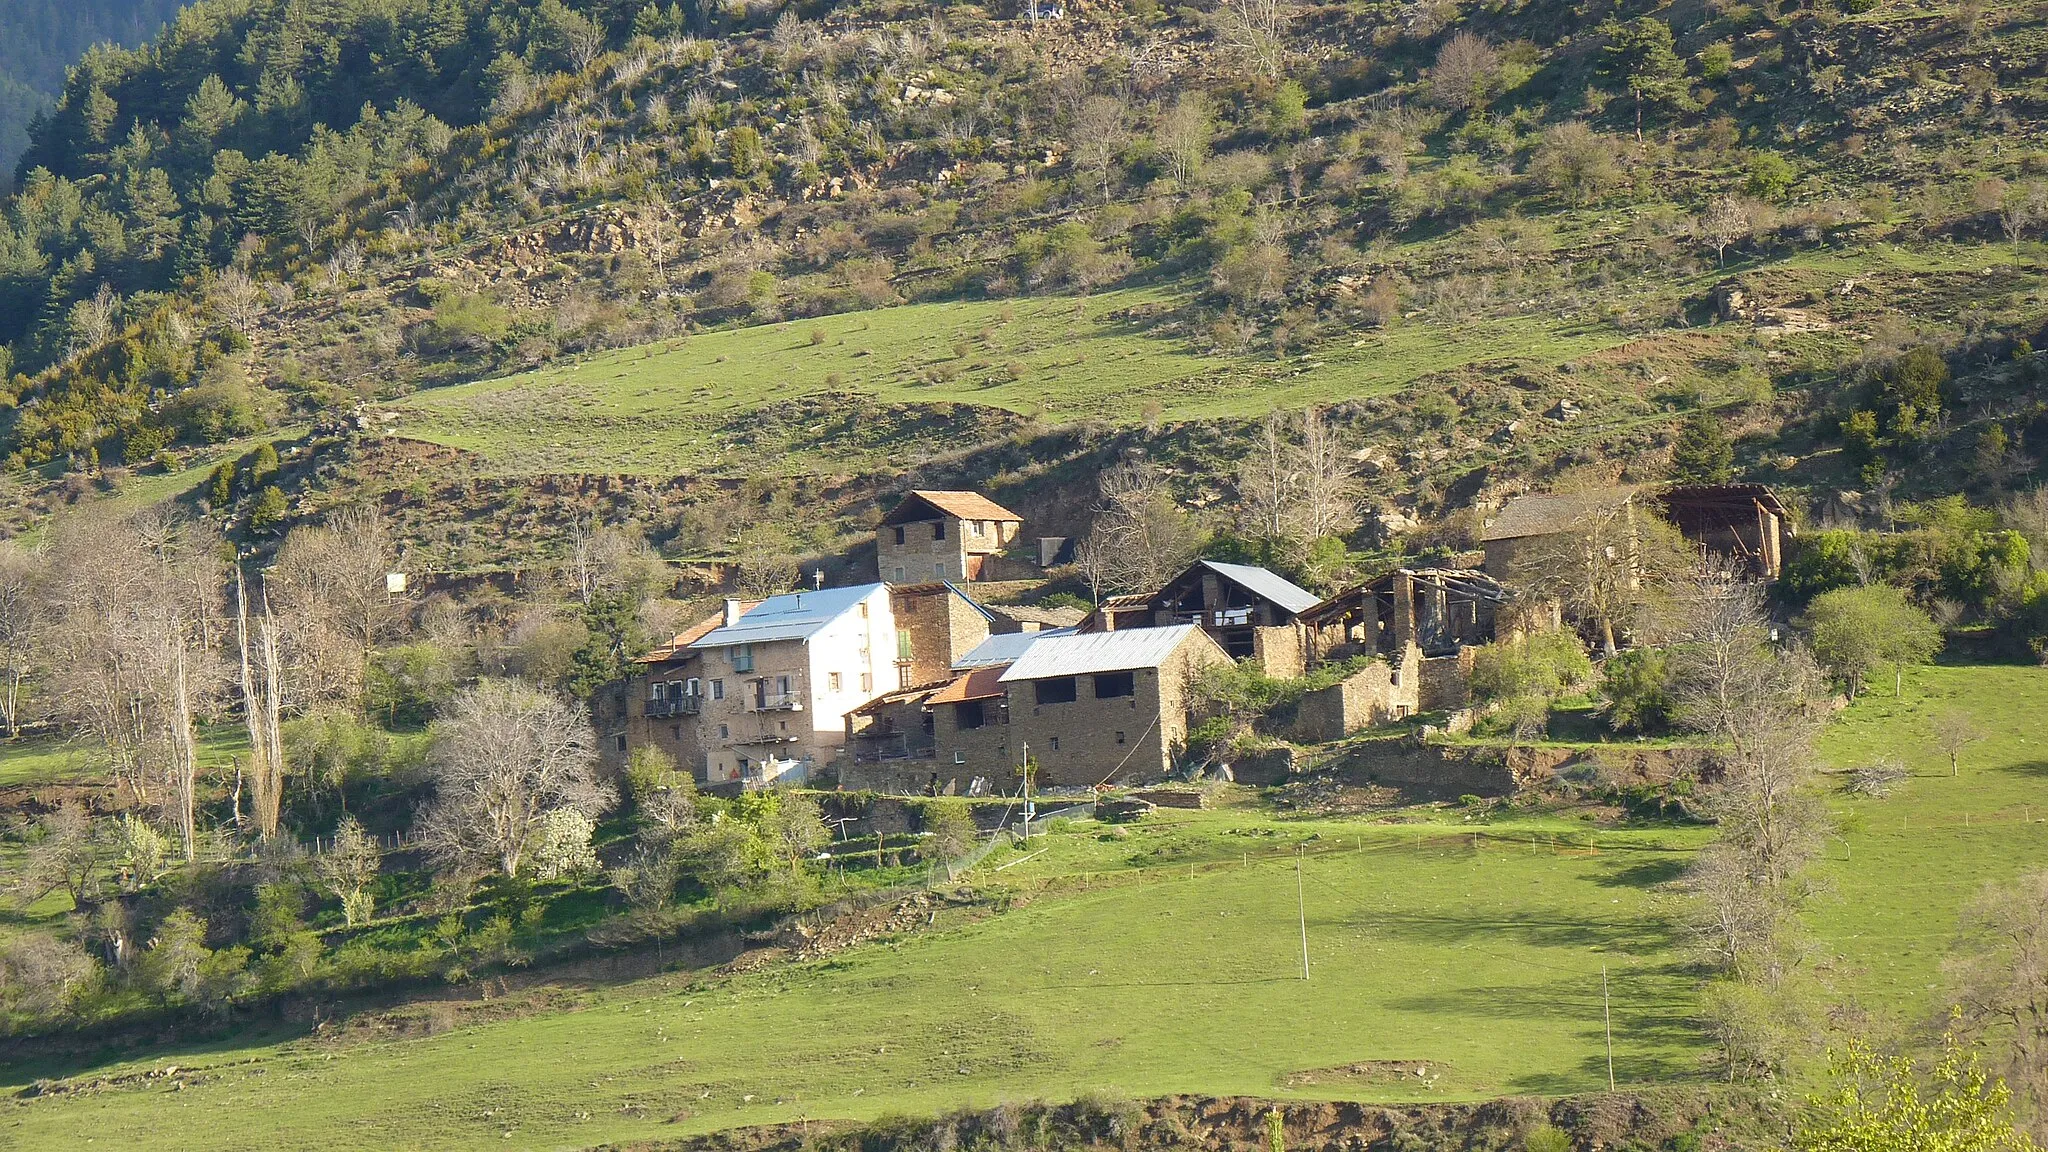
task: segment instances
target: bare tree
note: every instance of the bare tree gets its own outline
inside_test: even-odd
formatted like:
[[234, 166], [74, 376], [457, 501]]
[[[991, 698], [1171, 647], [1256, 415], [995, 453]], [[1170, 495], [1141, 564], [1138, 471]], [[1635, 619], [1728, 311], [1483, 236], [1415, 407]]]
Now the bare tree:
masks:
[[1951, 777], [1959, 775], [1959, 756], [1967, 747], [1986, 738], [1986, 733], [1968, 713], [1958, 710], [1949, 710], [1936, 717], [1931, 728], [1937, 748], [1951, 761]]
[[1192, 562], [1201, 542], [1199, 530], [1175, 499], [1163, 473], [1147, 461], [1133, 461], [1109, 469], [1098, 479], [1100, 502], [1084, 550], [1084, 566], [1099, 591], [1153, 591]]
[[50, 608], [42, 556], [14, 541], [0, 541], [0, 677], [4, 677], [4, 690], [0, 690], [0, 718], [10, 739], [20, 733], [23, 689], [39, 668], [39, 655], [43, 627]]
[[275, 612], [278, 641], [284, 654], [286, 707], [301, 708], [336, 702], [352, 704], [360, 699], [364, 671], [371, 653], [400, 623], [409, 604], [389, 591], [388, 578], [399, 562], [385, 522], [374, 508], [349, 507], [333, 512], [323, 524], [297, 526], [286, 538], [263, 581], [264, 601]]
[[1161, 118], [1157, 132], [1158, 143], [1165, 154], [1170, 174], [1177, 184], [1187, 185], [1199, 174], [1206, 160], [1214, 130], [1211, 110], [1207, 98], [1198, 92], [1183, 92]]
[[1428, 76], [1430, 93], [1437, 103], [1454, 111], [1463, 111], [1485, 104], [1491, 97], [1500, 80], [1500, 57], [1498, 52], [1477, 35], [1462, 30], [1444, 43]]
[[2036, 224], [2044, 215], [2048, 215], [2048, 188], [2038, 183], [2031, 183], [2016, 189], [2008, 189], [1999, 207], [1999, 220], [2001, 228], [2012, 247], [2015, 263], [2019, 261], [2019, 244], [2026, 230]]
[[1757, 220], [1753, 205], [1739, 197], [1721, 196], [1711, 201], [1698, 220], [1701, 237], [1716, 251], [1717, 265], [1725, 266], [1725, 248], [1753, 236], [1757, 227]]
[[263, 314], [267, 297], [260, 286], [240, 268], [230, 268], [219, 275], [210, 287], [208, 302], [215, 314], [246, 338], [250, 335]]
[[1129, 144], [1130, 134], [1127, 110], [1123, 101], [1106, 95], [1089, 96], [1082, 104], [1073, 126], [1073, 139], [1071, 145], [1071, 162], [1076, 171], [1090, 176], [1100, 187], [1105, 201], [1109, 196], [1109, 184], [1118, 157]]
[[597, 756], [593, 729], [584, 706], [518, 681], [486, 679], [456, 695], [437, 730], [430, 764], [435, 784], [435, 796], [420, 817], [419, 829], [430, 852], [444, 865], [459, 869], [484, 864], [516, 876], [549, 811], [567, 808], [593, 819], [614, 804], [614, 790], [594, 778]]
[[1342, 438], [1324, 411], [1312, 406], [1303, 412], [1301, 423], [1301, 445], [1298, 457], [1301, 486], [1301, 534], [1310, 542], [1341, 536], [1358, 528], [1360, 521], [1359, 503], [1361, 495], [1354, 464], [1344, 449]]
[[275, 834], [280, 820], [285, 766], [281, 737], [282, 677], [277, 628], [265, 594], [252, 638], [247, 583], [238, 564], [235, 573], [235, 597], [239, 675], [245, 724], [251, 741], [250, 772], [254, 812], [260, 837], [267, 839]]
[[1223, 38], [1243, 55], [1250, 68], [1269, 80], [1279, 78], [1286, 59], [1285, 29], [1290, 13], [1282, 0], [1225, 0], [1218, 15]]
[[1240, 527], [1246, 534], [1269, 540], [1279, 540], [1288, 536], [1301, 483], [1295, 467], [1291, 420], [1285, 412], [1276, 410], [1265, 417], [1247, 455], [1239, 464], [1236, 477]]
[[1960, 939], [1946, 965], [1963, 1031], [1979, 1038], [2000, 1041], [2006, 1052], [2006, 1080], [2028, 1107], [2036, 1135], [2048, 1136], [2048, 871], [2029, 873], [2010, 884], [1990, 884], [1963, 914]]
[[212, 702], [225, 680], [218, 656], [223, 629], [221, 564], [218, 541], [200, 526], [167, 513], [153, 512], [121, 520], [80, 517], [57, 525], [50, 569], [56, 576], [53, 599], [58, 616], [50, 645], [56, 702], [106, 753], [116, 778], [141, 800], [168, 809], [188, 860], [196, 856], [197, 743], [194, 731], [194, 712]]

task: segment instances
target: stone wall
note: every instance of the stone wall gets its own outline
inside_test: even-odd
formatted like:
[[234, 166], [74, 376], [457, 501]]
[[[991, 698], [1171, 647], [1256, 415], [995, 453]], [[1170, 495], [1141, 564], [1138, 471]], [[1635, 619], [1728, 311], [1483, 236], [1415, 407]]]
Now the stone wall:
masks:
[[1334, 686], [1304, 695], [1296, 712], [1291, 738], [1302, 743], [1324, 743], [1338, 740], [1371, 726], [1409, 716], [1420, 709], [1419, 686], [1425, 682], [1420, 669], [1426, 662], [1412, 643], [1406, 647], [1398, 667], [1375, 661]]
[[1458, 650], [1455, 654], [1421, 660], [1418, 693], [1419, 711], [1443, 711], [1465, 708], [1470, 702], [1470, 678], [1474, 657], [1474, 649], [1467, 647]]
[[1283, 678], [1298, 678], [1306, 672], [1306, 661], [1303, 625], [1291, 624], [1258, 627], [1253, 630], [1255, 658], [1268, 675]]

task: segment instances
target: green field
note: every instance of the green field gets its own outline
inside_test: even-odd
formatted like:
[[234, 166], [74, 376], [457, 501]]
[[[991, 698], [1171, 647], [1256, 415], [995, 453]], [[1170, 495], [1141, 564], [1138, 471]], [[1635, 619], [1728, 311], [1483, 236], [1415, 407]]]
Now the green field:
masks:
[[[1388, 328], [1341, 333], [1289, 358], [1205, 354], [1169, 316], [1189, 303], [1184, 289], [1171, 286], [1131, 288], [1088, 296], [926, 303], [724, 330], [552, 364], [532, 372], [424, 391], [398, 404], [400, 435], [476, 453], [491, 473], [766, 474], [854, 468], [968, 447], [953, 434], [897, 427], [890, 435], [850, 403], [895, 406], [972, 405], [1061, 424], [1092, 420], [1120, 423], [1258, 417], [1275, 408], [1394, 394], [1432, 376], [1480, 364], [1499, 377], [1510, 364], [1547, 370], [1565, 362], [1638, 342], [1667, 369], [1682, 371], [1693, 357], [1723, 355], [1722, 342], [1674, 328], [1635, 329], [1603, 319], [1608, 308], [1656, 316], [1699, 298], [1724, 274], [1718, 270], [1691, 279], [1617, 282], [1603, 299], [1581, 298], [1559, 311], [1530, 302], [1448, 320], [1425, 312]], [[2007, 258], [1995, 244], [1912, 248], [1875, 243], [1853, 249], [1806, 251], [1751, 270], [1823, 298], [1848, 281], [1860, 285], [1847, 304], [1916, 292], [1920, 276], [2001, 268]], [[1597, 416], [1570, 433], [1578, 437], [1621, 427]], [[1668, 420], [1662, 408], [1628, 416], [1623, 423]], [[1587, 379], [1584, 399], [1615, 387]], [[1417, 260], [1443, 245], [1414, 245]]]
[[[25, 737], [12, 741], [0, 741], [0, 787], [17, 787], [64, 783], [98, 783], [106, 781], [106, 764], [87, 744], [39, 737]], [[202, 769], [219, 769], [248, 751], [247, 731], [239, 725], [225, 724], [203, 728], [199, 733], [199, 762]]]
[[[917, 304], [817, 319], [718, 331], [554, 365], [534, 372], [419, 393], [401, 404], [400, 434], [482, 454], [489, 469], [506, 473], [595, 472], [662, 474], [696, 471], [776, 472], [854, 462], [868, 450], [821, 409], [810, 427], [789, 430], [805, 450], [783, 467], [763, 457], [750, 414], [848, 393], [890, 405], [970, 404], [1043, 418], [1053, 423], [1258, 416], [1277, 406], [1390, 393], [1432, 373], [1487, 360], [1531, 358], [1551, 363], [1627, 342], [1612, 328], [1525, 317], [1473, 321], [1450, 333], [1424, 322], [1373, 333], [1289, 361], [1199, 354], [1181, 337], [1160, 333], [1144, 316], [1186, 303], [1173, 290], [1143, 287], [1085, 297]], [[901, 452], [902, 444], [880, 443], [872, 452]]]
[[[930, 933], [733, 978], [678, 974], [615, 987], [571, 987], [548, 1012], [404, 1040], [320, 1040], [273, 1036], [160, 1052], [150, 1059], [89, 1068], [12, 1066], [1, 1079], [15, 1086], [37, 1076], [119, 1077], [176, 1064], [182, 1091], [160, 1078], [42, 1099], [11, 1099], [0, 1117], [0, 1142], [22, 1147], [299, 1148], [562, 1148], [804, 1118], [861, 1118], [1097, 1090], [1143, 1095], [1176, 1091], [1414, 1101], [1604, 1088], [1599, 977], [1604, 964], [1613, 978], [1616, 1069], [1624, 1085], [1697, 1080], [1712, 1074], [1667, 890], [1704, 831], [1655, 828], [1601, 832], [1573, 817], [1465, 824], [1454, 810], [1421, 825], [1284, 819], [1246, 805], [1213, 812], [1164, 812], [1122, 834], [1087, 821], [983, 865], [978, 880], [1013, 905], [993, 918], [946, 912]], [[1838, 991], [1912, 1018], [1931, 1008], [1939, 954], [1958, 907], [1989, 877], [2014, 874], [2048, 845], [2031, 805], [2048, 814], [2048, 778], [2030, 721], [2048, 706], [2048, 671], [1999, 667], [1932, 670], [1907, 678], [1904, 702], [1866, 696], [1827, 736], [1827, 755], [1842, 766], [1892, 747], [1924, 773], [1893, 799], [1844, 804], [1850, 825], [1827, 866], [1837, 894], [1813, 918], [1838, 970]], [[1924, 719], [1953, 700], [1975, 707], [1997, 736], [1973, 748], [1959, 780], [1937, 773]], [[1293, 851], [1300, 846], [1312, 979], [1302, 981]], [[1299, 1074], [1381, 1060], [1410, 1072], [1308, 1078]]]

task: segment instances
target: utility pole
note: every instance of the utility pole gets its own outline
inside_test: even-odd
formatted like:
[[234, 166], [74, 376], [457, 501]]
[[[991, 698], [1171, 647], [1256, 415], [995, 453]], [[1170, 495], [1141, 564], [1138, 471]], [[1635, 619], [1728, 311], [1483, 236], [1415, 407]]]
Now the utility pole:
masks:
[[1602, 969], [1603, 1015], [1609, 1085], [1610, 1093], [1615, 1090], [1615, 1079], [1613, 1055], [1611, 1021], [1611, 1002], [1609, 996], [1609, 987], [1607, 966], [1603, 962]]
[[1303, 885], [1301, 851], [1298, 846], [1296, 860], [1298, 912], [1302, 950], [1302, 978], [1305, 982], [1310, 979], [1309, 968], [1309, 957], [1305, 915], [1305, 897]]
[[1021, 793], [1023, 805], [1023, 833], [1024, 843], [1028, 846], [1033, 811], [1029, 789], [1031, 781], [1028, 741], [1021, 742], [1022, 758], [1020, 765]]

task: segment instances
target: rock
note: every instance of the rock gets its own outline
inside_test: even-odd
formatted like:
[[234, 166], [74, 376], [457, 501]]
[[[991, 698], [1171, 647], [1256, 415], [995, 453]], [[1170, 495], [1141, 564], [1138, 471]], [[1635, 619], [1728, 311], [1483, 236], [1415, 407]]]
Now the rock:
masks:
[[1157, 808], [1153, 803], [1138, 798], [1121, 798], [1098, 801], [1095, 808], [1096, 819], [1106, 823], [1123, 823], [1140, 819]]
[[1561, 423], [1569, 422], [1579, 417], [1582, 413], [1581, 407], [1568, 398], [1561, 398], [1545, 413], [1546, 417]]
[[1515, 420], [1504, 425], [1495, 431], [1489, 438], [1496, 443], [1508, 443], [1514, 440], [1521, 426], [1521, 421]]

